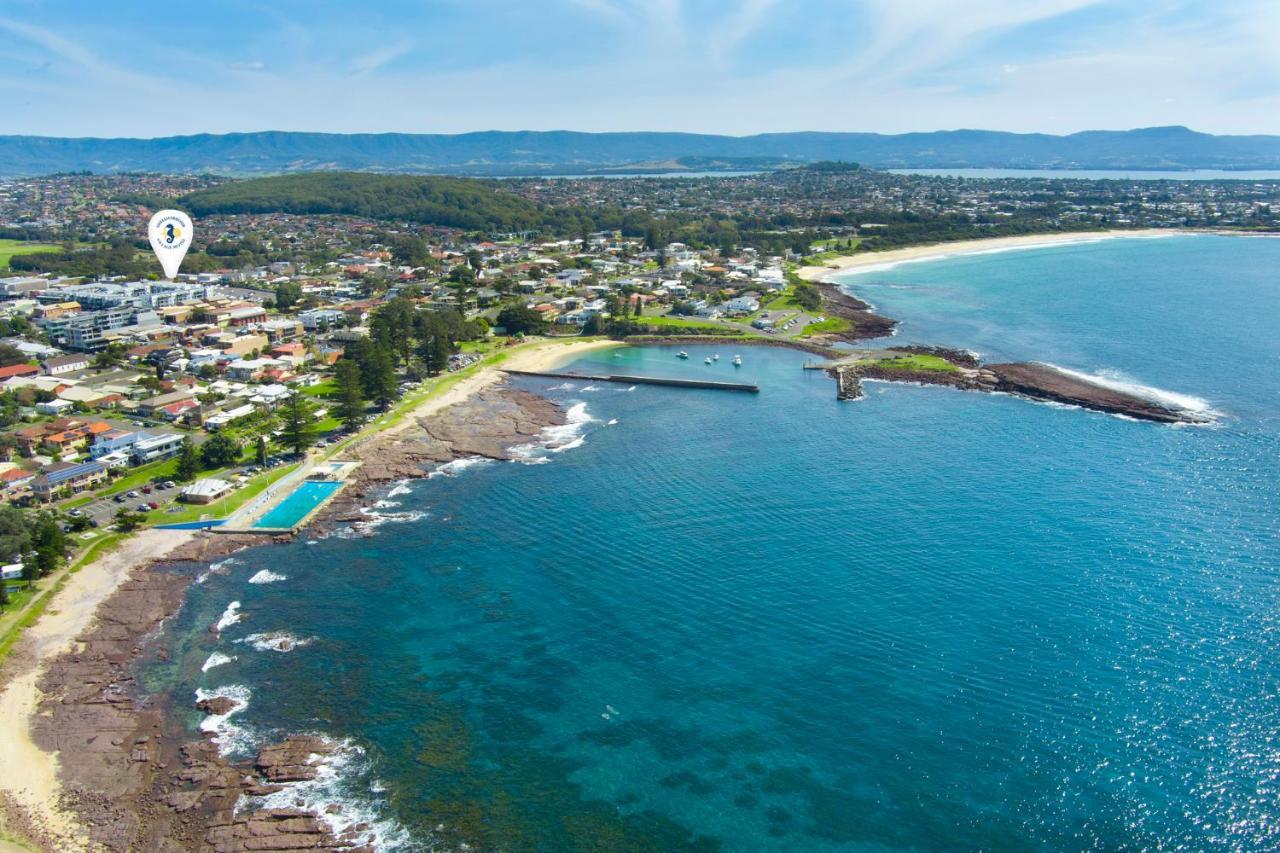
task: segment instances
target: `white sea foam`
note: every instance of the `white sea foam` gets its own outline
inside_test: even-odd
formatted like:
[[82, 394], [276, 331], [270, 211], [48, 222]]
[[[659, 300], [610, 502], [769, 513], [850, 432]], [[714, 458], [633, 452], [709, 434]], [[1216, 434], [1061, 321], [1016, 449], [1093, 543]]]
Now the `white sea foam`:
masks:
[[[245, 797], [245, 806], [254, 809], [291, 808], [299, 806], [314, 814], [337, 836], [350, 831], [354, 840], [378, 850], [402, 849], [411, 842], [408, 831], [379, 807], [385, 787], [376, 781], [363, 782], [369, 770], [369, 760], [364, 750], [348, 740], [335, 743], [330, 754], [309, 756], [308, 764], [317, 768], [317, 773], [314, 779], [285, 784], [280, 790], [262, 797]], [[332, 813], [327, 808], [335, 803], [340, 808]], [[363, 823], [367, 827], [357, 832], [353, 828]]]
[[389, 509], [401, 506], [401, 502], [384, 499], [381, 499], [376, 501], [372, 506], [376, 509]]
[[409, 480], [405, 479], [397, 482], [395, 486], [388, 491], [387, 496], [390, 498], [408, 494], [412, 492]]
[[548, 454], [561, 452], [579, 447], [585, 442], [585, 431], [586, 425], [597, 420], [587, 411], [587, 403], [575, 400], [566, 411], [566, 420], [565, 424], [545, 427], [540, 433], [537, 441], [513, 447], [509, 451], [512, 461], [524, 464], [545, 464], [551, 460]]
[[209, 656], [201, 667], [202, 672], [206, 672], [216, 667], [236, 660], [235, 656], [225, 654], [214, 650]]
[[263, 569], [253, 575], [248, 582], [252, 584], [265, 584], [287, 580], [287, 576]]
[[1215, 410], [1209, 402], [1201, 398], [1140, 384], [1119, 371], [1106, 370], [1093, 374], [1073, 370], [1046, 362], [1046, 366], [1066, 375], [1095, 385], [1139, 397], [1179, 411], [1211, 418], [1219, 417], [1221, 413]]
[[576, 386], [569, 382], [565, 382], [551, 387], [547, 390], [552, 391], [571, 391], [575, 390]]
[[211, 574], [225, 574], [229, 567], [239, 562], [234, 558], [228, 558], [218, 562], [211, 563], [206, 570], [198, 575], [195, 580], [195, 584], [203, 584]]
[[613, 418], [608, 421], [607, 420], [606, 426], [610, 426], [615, 425], [619, 422], [617, 418]]
[[372, 535], [373, 531], [385, 524], [414, 522], [426, 517], [426, 513], [419, 511], [391, 512], [379, 512], [375, 507], [364, 507], [359, 511], [365, 516], [365, 520], [356, 522], [353, 527], [356, 533], [366, 536]]
[[454, 460], [439, 466], [428, 474], [428, 480], [440, 476], [456, 476], [471, 468], [488, 463], [494, 460], [481, 456], [472, 456]]
[[298, 638], [286, 632], [280, 631], [252, 634], [236, 642], [248, 645], [258, 651], [273, 651], [283, 653], [288, 652], [311, 643], [313, 638]]
[[241, 602], [237, 600], [231, 602], [224, 611], [215, 626], [215, 631], [219, 633], [226, 628], [239, 622], [244, 617], [240, 612]]
[[580, 390], [585, 393], [588, 392], [596, 392], [600, 390], [598, 386], [592, 385], [590, 384], [584, 387]]
[[242, 685], [232, 684], [206, 690], [202, 688], [197, 689], [195, 694], [197, 702], [207, 699], [218, 698], [228, 698], [236, 704], [224, 714], [206, 716], [200, 723], [201, 731], [212, 734], [212, 740], [218, 747], [221, 755], [248, 752], [254, 744], [254, 736], [250, 730], [233, 722], [231, 718], [244, 709], [250, 700], [251, 692], [249, 688]]

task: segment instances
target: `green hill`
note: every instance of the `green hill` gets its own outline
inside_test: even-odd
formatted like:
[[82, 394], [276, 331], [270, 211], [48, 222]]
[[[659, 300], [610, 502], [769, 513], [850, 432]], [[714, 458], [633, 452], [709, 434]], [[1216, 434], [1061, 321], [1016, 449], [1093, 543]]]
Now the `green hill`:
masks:
[[542, 211], [531, 202], [482, 181], [448, 177], [335, 172], [317, 172], [238, 181], [190, 194], [178, 202], [193, 215], [286, 213], [295, 214], [342, 214], [467, 229], [516, 230], [535, 228], [543, 221]]

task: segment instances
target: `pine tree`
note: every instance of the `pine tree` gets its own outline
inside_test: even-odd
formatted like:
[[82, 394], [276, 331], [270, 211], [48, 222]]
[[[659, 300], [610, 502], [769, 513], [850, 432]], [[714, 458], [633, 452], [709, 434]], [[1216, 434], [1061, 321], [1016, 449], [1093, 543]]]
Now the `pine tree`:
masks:
[[303, 395], [295, 393], [286, 402], [282, 413], [283, 427], [281, 438], [282, 443], [296, 454], [300, 455], [316, 441], [316, 418], [314, 405]]
[[354, 361], [344, 358], [335, 365], [336, 400], [336, 415], [349, 430], [356, 430], [365, 421], [366, 402], [364, 397], [359, 367]]
[[266, 437], [262, 435], [257, 436], [256, 457], [257, 465], [265, 467], [267, 464], [268, 449]]
[[188, 436], [183, 439], [182, 448], [179, 455], [174, 478], [185, 483], [195, 478], [201, 467], [200, 455], [192, 439]]
[[366, 393], [380, 409], [387, 409], [395, 399], [397, 391], [397, 380], [393, 356], [383, 347], [375, 345], [368, 361], [368, 368], [364, 372]]

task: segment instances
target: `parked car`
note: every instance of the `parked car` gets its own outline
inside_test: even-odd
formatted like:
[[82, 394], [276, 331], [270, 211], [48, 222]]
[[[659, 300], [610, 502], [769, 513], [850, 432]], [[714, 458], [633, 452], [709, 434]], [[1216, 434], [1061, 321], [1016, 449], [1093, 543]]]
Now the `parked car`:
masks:
[[147, 502], [147, 506], [152, 510], [155, 510], [159, 508], [159, 504], [155, 501]]
[[145, 485], [141, 491], [145, 494], [151, 494], [153, 490], [151, 485]]
[[127, 497], [131, 498], [135, 498], [139, 497], [139, 493], [135, 490], [130, 490], [132, 491], [127, 492]]
[[138, 512], [144, 513], [150, 510], [150, 506], [146, 503], [139, 503], [136, 508]]
[[170, 479], [163, 484], [164, 488], [168, 489], [172, 489], [176, 487], [176, 483]]
[[126, 496], [122, 494], [118, 494], [113, 497], [113, 501], [117, 503], [124, 503], [126, 500]]

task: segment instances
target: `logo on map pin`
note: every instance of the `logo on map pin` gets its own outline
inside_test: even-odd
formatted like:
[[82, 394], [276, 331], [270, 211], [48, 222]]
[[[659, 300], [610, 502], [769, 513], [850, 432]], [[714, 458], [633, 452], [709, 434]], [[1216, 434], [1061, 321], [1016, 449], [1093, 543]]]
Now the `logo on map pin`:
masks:
[[175, 210], [161, 210], [152, 217], [149, 224], [149, 237], [151, 245], [164, 270], [166, 278], [172, 280], [177, 273], [181, 263], [192, 242], [193, 228], [190, 218], [183, 212]]

